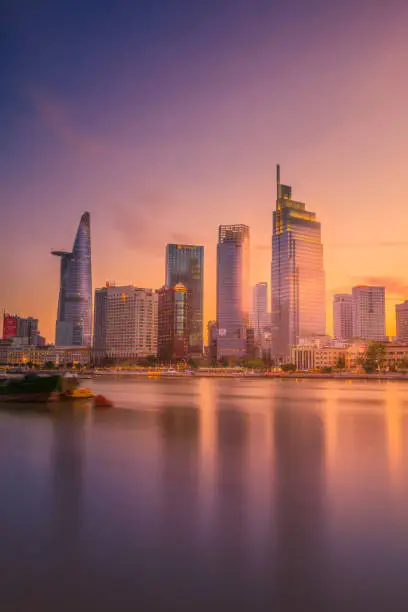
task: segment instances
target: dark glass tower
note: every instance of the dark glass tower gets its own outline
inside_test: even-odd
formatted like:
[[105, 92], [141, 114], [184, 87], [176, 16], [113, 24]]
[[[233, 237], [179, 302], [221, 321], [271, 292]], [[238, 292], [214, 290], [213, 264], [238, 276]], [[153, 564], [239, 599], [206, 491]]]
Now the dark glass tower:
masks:
[[300, 337], [311, 337], [325, 334], [326, 323], [325, 316], [325, 278], [323, 264], [323, 248], [321, 240], [321, 224], [317, 221], [315, 213], [307, 210], [304, 203], [293, 200], [291, 187], [280, 183], [280, 169], [277, 165], [277, 193], [276, 208], [273, 212], [272, 263], [272, 331], [273, 353], [275, 357], [285, 359], [290, 356], [291, 346], [297, 344]]
[[189, 354], [194, 354], [201, 355], [203, 351], [203, 292], [204, 250], [204, 246], [172, 244], [168, 244], [166, 248], [166, 285], [168, 288], [181, 283], [189, 290], [191, 297], [191, 302], [190, 315], [191, 317], [188, 347]]
[[60, 251], [52, 251], [52, 254], [61, 258], [60, 290], [59, 295], [56, 328], [56, 346], [63, 346], [73, 345], [82, 346], [90, 346], [92, 338], [92, 286], [91, 263], [90, 216], [87, 212], [82, 215], [74, 243], [72, 252]]

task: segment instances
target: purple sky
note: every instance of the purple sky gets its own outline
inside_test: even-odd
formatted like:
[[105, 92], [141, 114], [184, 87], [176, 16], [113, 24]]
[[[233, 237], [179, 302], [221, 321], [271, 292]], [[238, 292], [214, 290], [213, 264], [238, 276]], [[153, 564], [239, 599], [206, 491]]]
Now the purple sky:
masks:
[[112, 280], [157, 288], [164, 282], [165, 243], [177, 241], [206, 245], [205, 319], [215, 315], [215, 254], [218, 223], [247, 223], [251, 228], [252, 282], [269, 280], [271, 252], [271, 212], [274, 205], [274, 167], [281, 162], [283, 181], [293, 185], [293, 197], [305, 201], [322, 222], [329, 312], [332, 293], [362, 282], [387, 284], [389, 333], [393, 332], [393, 303], [408, 296], [408, 203], [405, 184], [408, 135], [408, 87], [406, 73], [408, 62], [408, 5], [402, 1], [364, 1], [210, 2], [128, 2], [121, 0], [92, 2], [22, 2], [3, 8], [0, 35], [0, 190], [2, 238], [0, 244], [0, 306], [18, 313], [40, 317], [41, 331], [53, 340], [58, 294], [59, 263], [49, 254], [52, 247], [70, 249], [82, 211], [91, 211], [94, 288]]

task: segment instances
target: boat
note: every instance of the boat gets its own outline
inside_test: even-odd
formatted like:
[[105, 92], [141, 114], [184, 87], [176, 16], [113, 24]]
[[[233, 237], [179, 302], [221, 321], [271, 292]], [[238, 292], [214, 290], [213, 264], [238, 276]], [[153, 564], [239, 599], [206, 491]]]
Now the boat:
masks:
[[91, 389], [87, 388], [78, 388], [74, 389], [68, 390], [66, 392], [62, 394], [62, 397], [72, 400], [86, 399], [90, 399], [94, 397], [94, 395]]
[[94, 397], [94, 408], [108, 408], [113, 407], [113, 403], [104, 396], [102, 395], [98, 395]]
[[63, 379], [59, 374], [53, 375], [38, 375], [34, 373], [28, 373], [20, 377], [7, 379], [0, 382], [0, 402], [46, 402], [58, 399], [63, 388]]

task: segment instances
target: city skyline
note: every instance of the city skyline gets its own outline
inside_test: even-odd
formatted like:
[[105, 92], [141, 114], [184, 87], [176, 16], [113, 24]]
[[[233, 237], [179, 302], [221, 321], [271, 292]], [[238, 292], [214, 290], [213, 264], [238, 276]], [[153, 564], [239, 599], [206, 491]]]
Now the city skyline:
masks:
[[[119, 0], [114, 7], [103, 1], [95, 12], [84, 8], [84, 19], [78, 21], [69, 7], [39, 5], [25, 10], [7, 7], [7, 35], [3, 37], [1, 84], [1, 127], [5, 142], [1, 153], [0, 198], [4, 208], [0, 271], [1, 303], [9, 311], [38, 317], [47, 340], [54, 339], [55, 295], [58, 290], [58, 270], [44, 246], [70, 248], [70, 232], [83, 210], [89, 210], [93, 219], [94, 288], [111, 278], [141, 286], [160, 287], [163, 283], [163, 250], [167, 242], [203, 244], [206, 249], [204, 322], [215, 318], [216, 227], [231, 220], [251, 227], [251, 284], [270, 278], [270, 216], [274, 201], [273, 171], [275, 162], [281, 162], [296, 188], [322, 223], [327, 285], [326, 310], [331, 331], [332, 295], [349, 291], [357, 282], [387, 287], [387, 335], [395, 335], [394, 304], [407, 298], [405, 227], [408, 215], [404, 198], [408, 87], [401, 78], [406, 62], [404, 31], [408, 10], [402, 2], [343, 2], [339, 6], [318, 0], [310, 12], [300, 1], [268, 5], [207, 3], [205, 11], [193, 3], [181, 3], [160, 13], [142, 2], [131, 8]], [[384, 201], [389, 203], [399, 223], [391, 227], [384, 223]], [[36, 263], [36, 274], [27, 274], [27, 261]], [[96, 36], [88, 37], [88, 21], [94, 23]], [[287, 45], [287, 31], [291, 31], [291, 46]], [[45, 279], [38, 292], [38, 278]], [[283, 83], [277, 96], [276, 83]]]

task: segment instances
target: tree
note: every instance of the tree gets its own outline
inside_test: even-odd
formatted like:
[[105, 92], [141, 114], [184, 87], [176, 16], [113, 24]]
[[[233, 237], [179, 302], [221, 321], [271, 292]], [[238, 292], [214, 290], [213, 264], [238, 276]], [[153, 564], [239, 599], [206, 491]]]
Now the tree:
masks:
[[45, 369], [54, 369], [54, 363], [51, 361], [46, 361], [44, 364]]
[[192, 369], [197, 369], [198, 366], [197, 365], [196, 361], [190, 357], [187, 362], [189, 367]]
[[261, 359], [247, 359], [244, 364], [246, 368], [253, 369], [263, 369], [265, 366], [264, 361]]
[[285, 363], [287, 364], [283, 364], [280, 366], [282, 371], [285, 372], [295, 372], [296, 370], [297, 369], [295, 364], [291, 363]]
[[339, 369], [345, 369], [345, 359], [344, 355], [339, 355], [336, 365], [336, 368]]
[[146, 360], [149, 364], [154, 365], [156, 364], [157, 360], [157, 356], [153, 354], [146, 356]]
[[321, 373], [328, 374], [332, 373], [332, 367], [330, 366], [322, 366], [320, 370]]
[[364, 357], [364, 361], [363, 366], [365, 371], [369, 373], [377, 371], [384, 365], [386, 354], [386, 344], [381, 342], [373, 341], [368, 344]]

